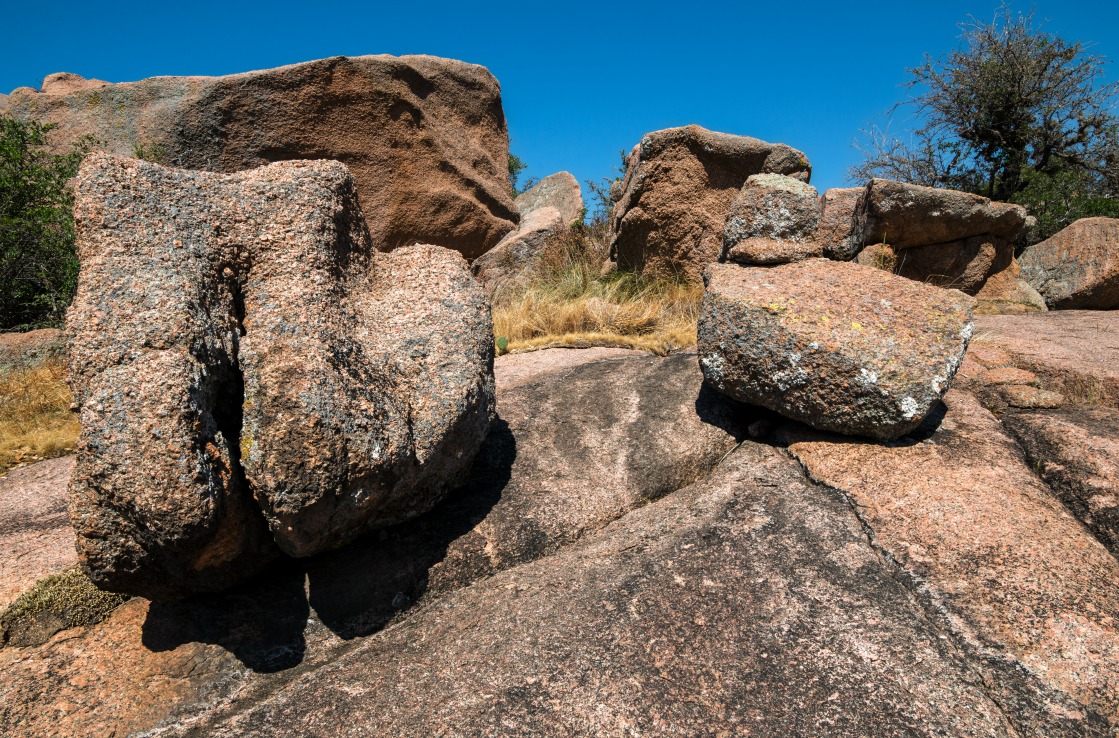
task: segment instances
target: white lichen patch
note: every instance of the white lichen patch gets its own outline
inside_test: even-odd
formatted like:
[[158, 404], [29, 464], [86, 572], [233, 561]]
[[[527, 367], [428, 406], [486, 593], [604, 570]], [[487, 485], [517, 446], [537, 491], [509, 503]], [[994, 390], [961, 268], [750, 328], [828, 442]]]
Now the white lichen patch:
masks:
[[700, 360], [704, 375], [710, 380], [717, 383], [722, 381], [725, 371], [725, 360], [723, 356], [719, 354], [710, 354], [702, 357]]
[[864, 367], [860, 369], [859, 381], [866, 386], [875, 386], [878, 382], [878, 377], [877, 373]]
[[918, 403], [911, 396], [907, 396], [902, 399], [899, 406], [902, 413], [903, 418], [907, 420], [911, 420], [918, 415], [919, 411]]

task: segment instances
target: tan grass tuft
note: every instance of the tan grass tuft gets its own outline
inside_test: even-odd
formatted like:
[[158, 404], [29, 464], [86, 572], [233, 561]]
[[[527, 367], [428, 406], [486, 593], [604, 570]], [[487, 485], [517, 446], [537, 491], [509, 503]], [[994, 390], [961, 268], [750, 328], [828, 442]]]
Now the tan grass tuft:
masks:
[[508, 338], [508, 352], [554, 347], [580, 347], [603, 346], [631, 348], [662, 354], [695, 344], [702, 287], [679, 280], [651, 280], [636, 274], [621, 272], [601, 273], [607, 256], [604, 228], [575, 229], [547, 251], [548, 258], [531, 281], [508, 286], [494, 296], [493, 313], [495, 336]]
[[80, 426], [76, 417], [70, 410], [71, 394], [66, 382], [67, 369], [63, 360], [55, 358], [37, 367], [0, 372], [0, 475], [22, 464], [63, 455], [73, 450]]

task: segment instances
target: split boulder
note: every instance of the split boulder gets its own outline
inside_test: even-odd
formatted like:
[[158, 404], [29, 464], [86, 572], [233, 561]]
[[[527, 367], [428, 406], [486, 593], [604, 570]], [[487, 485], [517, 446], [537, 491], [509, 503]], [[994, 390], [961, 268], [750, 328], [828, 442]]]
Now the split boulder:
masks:
[[106, 155], [89, 156], [77, 180], [76, 217], [81, 276], [67, 321], [72, 387], [82, 424], [70, 509], [81, 559], [98, 585], [154, 598], [223, 588], [263, 567], [280, 550], [299, 557], [337, 546], [367, 530], [397, 522], [429, 509], [470, 462], [486, 433], [493, 412], [492, 331], [484, 294], [459, 254], [434, 246], [413, 246], [385, 256], [373, 250], [352, 177], [338, 162], [285, 162], [234, 175], [188, 172]]
[[698, 333], [700, 361], [706, 380], [720, 391], [739, 401], [763, 406], [820, 429], [890, 440], [913, 431], [939, 403], [961, 362], [971, 336], [973, 299], [958, 291], [931, 287], [859, 264], [815, 259], [765, 269], [723, 264], [709, 265]]
[[726, 218], [721, 261], [729, 260], [747, 264], [780, 264], [823, 255], [823, 248], [815, 237], [819, 222], [819, 197], [815, 187], [795, 178], [777, 174], [760, 174], [750, 176], [732, 204]]

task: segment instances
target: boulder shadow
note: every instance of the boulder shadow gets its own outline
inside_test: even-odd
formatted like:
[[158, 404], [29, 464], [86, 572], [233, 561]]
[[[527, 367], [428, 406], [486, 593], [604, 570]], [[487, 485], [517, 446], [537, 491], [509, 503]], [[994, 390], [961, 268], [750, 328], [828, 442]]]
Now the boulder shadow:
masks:
[[507, 423], [497, 418], [463, 483], [429, 513], [407, 522], [368, 535], [336, 551], [302, 559], [282, 559], [266, 571], [231, 590], [217, 594], [196, 596], [175, 602], [151, 602], [142, 630], [142, 643], [152, 651], [164, 652], [195, 641], [221, 646], [254, 672], [272, 674], [301, 664], [307, 652], [306, 629], [313, 614], [337, 637], [349, 639], [374, 633], [415, 602], [426, 592], [429, 572], [442, 561], [452, 541], [470, 532], [501, 498], [516, 457], [516, 442]]

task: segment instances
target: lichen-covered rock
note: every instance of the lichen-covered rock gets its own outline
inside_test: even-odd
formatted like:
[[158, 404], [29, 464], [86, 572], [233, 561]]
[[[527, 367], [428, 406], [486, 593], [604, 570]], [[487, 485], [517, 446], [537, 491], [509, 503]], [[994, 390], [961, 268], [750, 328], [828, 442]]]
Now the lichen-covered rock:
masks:
[[698, 282], [706, 265], [718, 260], [721, 250], [727, 210], [750, 175], [766, 173], [783, 174], [808, 182], [811, 169], [806, 155], [784, 144], [773, 144], [748, 137], [712, 132], [694, 125], [648, 133], [628, 156], [622, 193], [613, 210], [611, 258], [621, 268], [641, 270], [650, 275], [685, 276]]
[[815, 237], [820, 218], [819, 197], [815, 187], [795, 178], [778, 174], [757, 174], [749, 177], [730, 207], [724, 227], [722, 261], [728, 260], [746, 264], [780, 264], [823, 255], [823, 246]]
[[482, 254], [513, 228], [516, 217], [508, 184], [508, 138], [498, 82], [484, 67], [436, 57], [380, 55], [330, 58], [265, 70], [218, 77], [158, 77], [130, 83], [107, 84], [70, 75], [51, 75], [44, 81], [42, 92], [23, 87], [0, 99], [0, 114], [57, 125], [47, 139], [62, 150], [87, 134], [105, 151], [124, 156], [142, 155], [172, 166], [218, 172], [235, 172], [282, 160], [331, 159], [343, 162], [352, 171], [375, 248], [390, 249], [421, 242], [454, 248], [470, 258]]
[[954, 190], [921, 186], [881, 179], [872, 179], [860, 204], [860, 217], [863, 221], [862, 244], [886, 242], [896, 250], [961, 241], [974, 236], [992, 236], [1005, 241], [1014, 241], [1025, 227], [1026, 209], [1018, 205], [996, 202], [981, 196]]
[[721, 264], [709, 266], [698, 334], [700, 360], [706, 380], [720, 391], [740, 401], [764, 406], [817, 428], [893, 440], [913, 430], [940, 401], [961, 362], [971, 336], [973, 299], [957, 291], [927, 286], [860, 264], [816, 259], [764, 269]]
[[1019, 258], [1023, 276], [1044, 298], [1051, 309], [1119, 309], [1119, 219], [1098, 217], [1078, 220], [1045, 241], [1028, 247]]
[[279, 549], [304, 556], [345, 542], [364, 530], [408, 517], [433, 505], [480, 444], [493, 412], [491, 329], [484, 296], [459, 255], [432, 247], [413, 247], [393, 256], [374, 253], [349, 173], [337, 162], [286, 162], [235, 175], [187, 172], [105, 155], [90, 156], [78, 177], [76, 213], [81, 278], [67, 322], [71, 361], [71, 383], [83, 423], [70, 502], [80, 556], [96, 581], [107, 588], [155, 597], [222, 588], [264, 566]]

